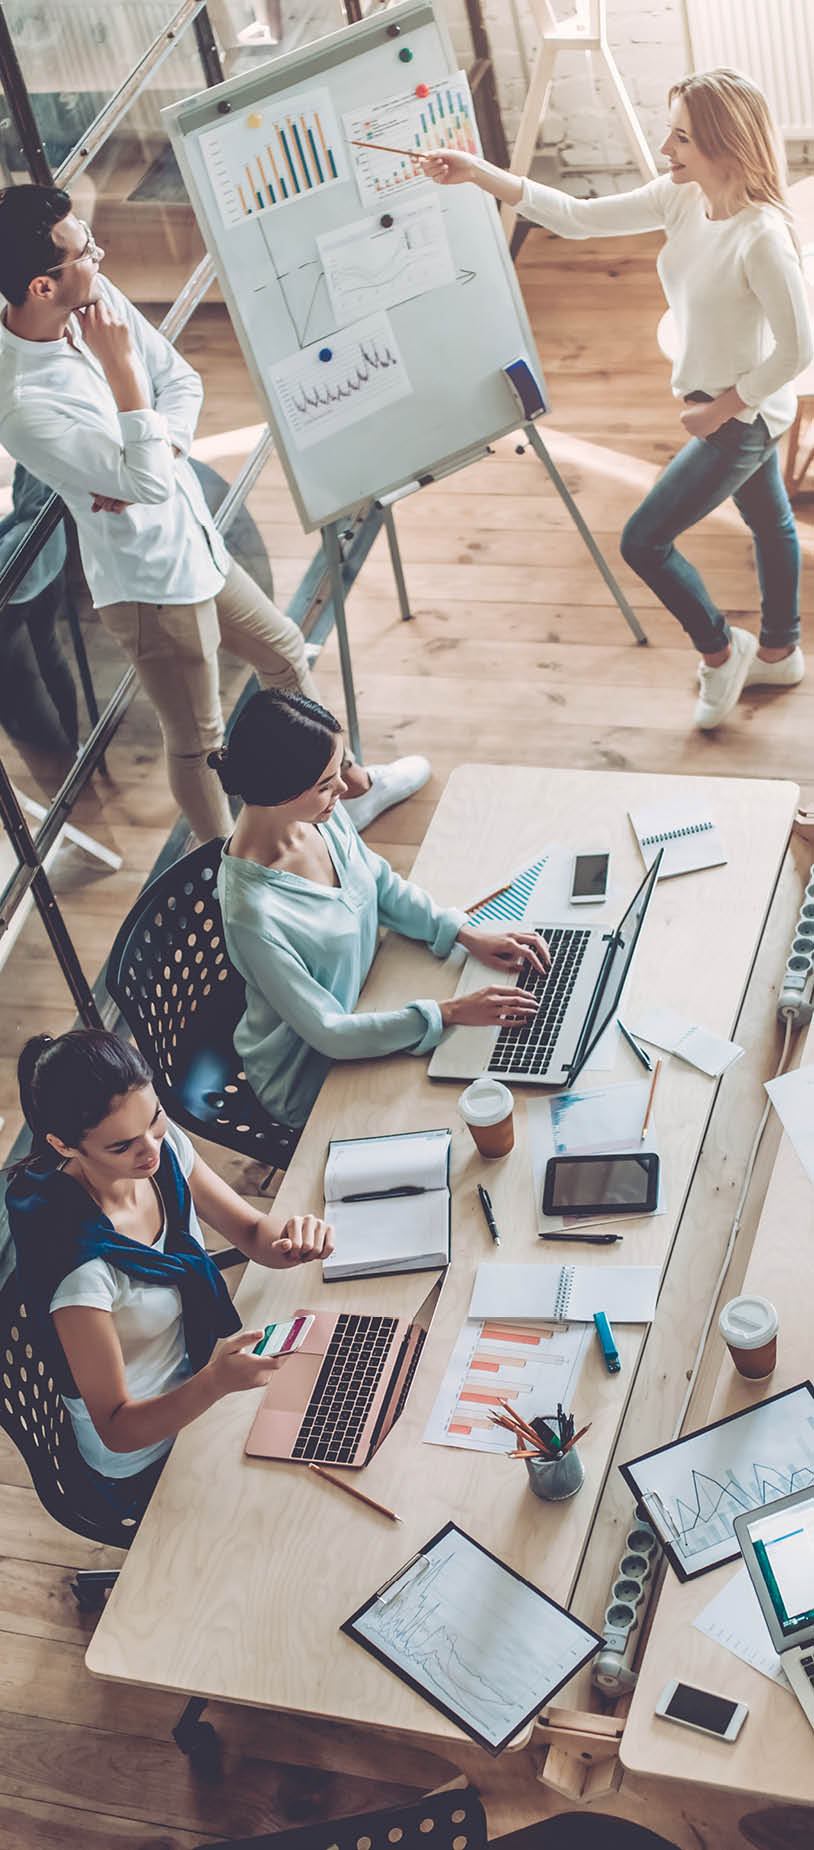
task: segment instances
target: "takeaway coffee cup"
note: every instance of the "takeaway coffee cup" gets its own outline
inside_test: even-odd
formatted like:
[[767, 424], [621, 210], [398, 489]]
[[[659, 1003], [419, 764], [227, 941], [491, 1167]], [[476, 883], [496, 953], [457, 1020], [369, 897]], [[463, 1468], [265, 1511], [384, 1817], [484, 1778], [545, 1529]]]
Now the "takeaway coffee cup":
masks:
[[488, 1078], [474, 1080], [459, 1097], [458, 1106], [480, 1154], [489, 1158], [504, 1156], [510, 1152], [514, 1143], [513, 1108], [513, 1094], [502, 1082]]
[[754, 1379], [762, 1379], [773, 1373], [776, 1363], [778, 1316], [775, 1306], [766, 1298], [758, 1295], [742, 1295], [728, 1302], [719, 1315], [719, 1329], [728, 1346], [733, 1363], [742, 1376]]

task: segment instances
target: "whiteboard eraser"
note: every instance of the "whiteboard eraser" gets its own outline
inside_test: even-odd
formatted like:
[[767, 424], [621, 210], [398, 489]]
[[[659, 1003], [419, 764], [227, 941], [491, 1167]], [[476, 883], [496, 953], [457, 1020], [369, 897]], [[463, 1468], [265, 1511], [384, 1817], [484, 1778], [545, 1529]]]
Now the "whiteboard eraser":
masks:
[[505, 377], [524, 418], [529, 419], [546, 412], [548, 408], [539, 383], [525, 360], [519, 359], [503, 369]]

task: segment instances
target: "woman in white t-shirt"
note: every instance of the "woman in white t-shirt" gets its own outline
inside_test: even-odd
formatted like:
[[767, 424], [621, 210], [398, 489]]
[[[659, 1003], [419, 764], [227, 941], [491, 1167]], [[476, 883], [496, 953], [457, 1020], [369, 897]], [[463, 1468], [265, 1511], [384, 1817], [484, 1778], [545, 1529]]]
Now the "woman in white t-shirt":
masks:
[[[571, 239], [664, 230], [657, 268], [674, 319], [678, 345], [672, 373], [672, 392], [686, 403], [680, 419], [691, 436], [628, 522], [621, 537], [621, 554], [685, 628], [701, 657], [694, 724], [712, 730], [734, 708], [745, 685], [794, 686], [803, 676], [798, 607], [800, 552], [794, 520], [778, 464], [776, 441], [793, 420], [796, 400], [791, 384], [812, 358], [812, 337], [799, 253], [786, 194], [782, 147], [763, 96], [746, 78], [726, 69], [686, 77], [670, 91], [670, 126], [660, 152], [669, 159], [669, 173], [629, 193], [584, 201], [502, 171], [477, 157], [451, 151], [421, 157], [418, 164], [440, 185], [470, 181], [534, 222]], [[759, 644], [747, 630], [730, 625], [710, 597], [696, 568], [677, 552], [672, 542], [730, 496], [753, 535], [763, 605]]]
[[205, 1253], [198, 1216], [258, 1264], [286, 1271], [332, 1250], [331, 1228], [313, 1215], [288, 1219], [258, 1213], [197, 1156], [186, 1133], [169, 1123], [153, 1089], [150, 1071], [138, 1051], [111, 1033], [81, 1030], [54, 1038], [37, 1035], [21, 1052], [18, 1071], [23, 1109], [34, 1134], [31, 1154], [12, 1174], [6, 1198], [22, 1292], [38, 1348], [48, 1361], [69, 1412], [79, 1449], [109, 1507], [140, 1515], [176, 1434], [223, 1395], [264, 1384], [279, 1361], [251, 1353], [263, 1332], [242, 1330], [220, 1273]]

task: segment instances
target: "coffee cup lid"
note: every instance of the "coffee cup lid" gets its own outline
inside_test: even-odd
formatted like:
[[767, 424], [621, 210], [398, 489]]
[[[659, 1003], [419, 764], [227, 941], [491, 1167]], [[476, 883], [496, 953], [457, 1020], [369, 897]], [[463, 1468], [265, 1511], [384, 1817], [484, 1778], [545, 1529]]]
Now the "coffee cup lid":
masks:
[[501, 1122], [507, 1117], [513, 1108], [513, 1096], [509, 1088], [496, 1079], [480, 1078], [471, 1083], [459, 1097], [458, 1106], [464, 1119], [473, 1124], [484, 1127]]
[[756, 1349], [769, 1341], [776, 1334], [778, 1327], [778, 1313], [771, 1301], [760, 1295], [742, 1295], [728, 1302], [723, 1308], [719, 1317], [719, 1329], [725, 1341], [737, 1348], [744, 1350]]

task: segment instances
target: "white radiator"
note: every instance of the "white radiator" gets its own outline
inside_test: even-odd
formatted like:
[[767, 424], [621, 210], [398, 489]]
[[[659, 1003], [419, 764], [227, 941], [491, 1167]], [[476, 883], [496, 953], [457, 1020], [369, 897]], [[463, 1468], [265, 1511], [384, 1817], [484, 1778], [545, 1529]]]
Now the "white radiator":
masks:
[[719, 66], [734, 68], [749, 76], [765, 92], [784, 138], [789, 141], [814, 139], [814, 0], [686, 0], [693, 70], [701, 71]]

